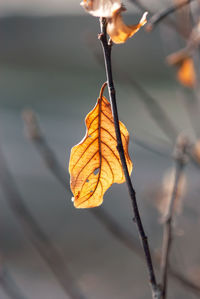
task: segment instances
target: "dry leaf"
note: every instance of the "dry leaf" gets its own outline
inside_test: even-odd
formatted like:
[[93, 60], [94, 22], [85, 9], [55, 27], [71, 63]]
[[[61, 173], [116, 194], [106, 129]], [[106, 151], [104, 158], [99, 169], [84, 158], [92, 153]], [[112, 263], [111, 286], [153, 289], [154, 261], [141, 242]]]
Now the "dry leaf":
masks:
[[[107, 99], [103, 95], [103, 91], [106, 85], [105, 83], [101, 90], [100, 95], [94, 108], [86, 117], [85, 121], [87, 130], [84, 139], [77, 145], [72, 148], [70, 157], [69, 170], [71, 177], [71, 189], [74, 195], [74, 206], [77, 208], [89, 208], [101, 205], [103, 201], [103, 196], [107, 189], [114, 183], [123, 183], [125, 179], [119, 155], [117, 148], [117, 144], [111, 106]], [[128, 152], [129, 134], [126, 128], [122, 122], [120, 122], [121, 135], [129, 173], [132, 171], [132, 164]]]
[[146, 24], [147, 20], [146, 21], [147, 12], [144, 13], [140, 21], [137, 25], [126, 25], [123, 21], [121, 14], [121, 10], [117, 10], [119, 11], [114, 12], [112, 18], [111, 17], [108, 21], [107, 28], [107, 32], [112, 40], [113, 42], [117, 44], [126, 42], [126, 40], [134, 35], [142, 26]]
[[196, 84], [196, 76], [193, 59], [185, 53], [182, 51], [170, 55], [167, 59], [168, 63], [177, 67], [177, 78], [180, 83], [187, 87], [193, 88]]

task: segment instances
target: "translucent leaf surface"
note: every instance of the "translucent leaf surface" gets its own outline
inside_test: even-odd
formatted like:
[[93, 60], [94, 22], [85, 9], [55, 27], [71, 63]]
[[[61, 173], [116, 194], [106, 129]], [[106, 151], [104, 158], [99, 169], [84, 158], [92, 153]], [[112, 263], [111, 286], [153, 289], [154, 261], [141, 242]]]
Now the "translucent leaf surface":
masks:
[[[107, 189], [114, 183], [123, 183], [125, 179], [119, 155], [117, 148], [117, 144], [111, 106], [107, 99], [103, 96], [104, 84], [102, 88], [96, 105], [92, 111], [87, 115], [85, 120], [86, 126], [86, 135], [80, 143], [72, 148], [70, 157], [69, 170], [71, 177], [71, 189], [74, 195], [74, 206], [77, 208], [89, 208], [101, 205], [103, 201], [103, 196]], [[132, 171], [132, 164], [128, 152], [129, 134], [126, 128], [122, 122], [120, 122], [120, 127], [123, 145], [129, 173]]]

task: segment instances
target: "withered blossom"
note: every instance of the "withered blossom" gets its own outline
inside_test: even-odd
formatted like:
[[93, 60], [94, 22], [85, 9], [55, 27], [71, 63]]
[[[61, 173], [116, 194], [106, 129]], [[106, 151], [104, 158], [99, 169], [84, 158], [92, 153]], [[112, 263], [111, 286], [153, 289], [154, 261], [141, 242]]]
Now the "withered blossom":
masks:
[[123, 21], [121, 13], [126, 10], [120, 0], [84, 0], [80, 3], [85, 9], [88, 12], [92, 15], [96, 17], [103, 17], [107, 19], [107, 32], [111, 39], [114, 43], [118, 44], [126, 42], [126, 40], [134, 35], [142, 26], [146, 24], [147, 20], [146, 21], [147, 12], [144, 13], [139, 23], [135, 25], [126, 25]]
[[84, 0], [79, 4], [84, 7], [84, 9], [92, 15], [96, 17], [100, 17], [111, 18], [115, 12], [116, 11], [121, 10], [122, 6], [122, 4], [120, 0]]

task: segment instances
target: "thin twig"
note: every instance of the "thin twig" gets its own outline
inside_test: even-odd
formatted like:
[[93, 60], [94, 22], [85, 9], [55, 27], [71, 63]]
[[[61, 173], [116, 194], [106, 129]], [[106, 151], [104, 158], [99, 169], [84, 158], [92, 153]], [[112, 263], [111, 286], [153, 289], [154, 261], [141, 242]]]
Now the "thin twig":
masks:
[[154, 14], [150, 19], [148, 22], [148, 23], [145, 28], [146, 28], [146, 31], [152, 31], [158, 23], [164, 19], [168, 16], [186, 5], [190, 4], [193, 0], [185, 0], [187, 1], [178, 2], [177, 4], [170, 7], [159, 12]]
[[173, 230], [173, 218], [175, 210], [175, 205], [177, 198], [177, 192], [181, 177], [182, 176], [186, 160], [186, 155], [188, 143], [187, 139], [181, 136], [182, 137], [178, 137], [178, 139], [175, 151], [176, 168], [175, 169], [175, 179], [172, 193], [168, 208], [168, 211], [165, 223], [164, 222], [163, 243], [162, 249], [161, 268], [162, 276], [161, 280], [162, 280], [161, 284], [162, 288], [162, 299], [166, 299], [167, 293], [168, 276], [169, 264], [169, 259], [172, 242]]
[[16, 185], [13, 177], [7, 165], [7, 163], [1, 148], [0, 149], [0, 183], [8, 203], [11, 209], [17, 218], [20, 223], [23, 230], [28, 238], [54, 274], [57, 280], [60, 284], [68, 297], [75, 299], [83, 299], [84, 297], [80, 292], [76, 285], [74, 280], [68, 271], [65, 261], [51, 241], [47, 236], [41, 229], [35, 220], [30, 212], [25, 205], [20, 193]]
[[114, 84], [112, 76], [111, 55], [111, 44], [108, 44], [106, 30], [106, 21], [103, 17], [100, 20], [101, 33], [99, 36], [102, 45], [104, 56], [106, 72], [107, 77], [109, 94], [111, 105], [114, 122], [115, 130], [117, 141], [117, 147], [120, 157], [128, 189], [132, 204], [134, 214], [134, 218], [137, 225], [138, 230], [141, 240], [143, 248], [145, 254], [145, 258], [149, 274], [149, 278], [151, 286], [152, 292], [152, 298], [159, 298], [159, 289], [157, 284], [153, 266], [150, 251], [147, 237], [144, 230], [142, 222], [140, 216], [137, 204], [135, 191], [132, 184], [128, 170], [122, 142], [120, 129], [119, 125], [119, 121]]
[[[39, 124], [33, 111], [27, 110], [23, 111], [23, 116], [28, 136], [35, 146], [48, 168], [51, 172], [57, 179], [60, 184], [72, 195], [69, 185], [69, 179], [67, 179], [67, 175], [64, 169], [58, 160], [54, 152], [53, 152], [41, 131]], [[145, 258], [138, 243], [134, 236], [124, 229], [118, 223], [111, 215], [107, 213], [103, 207], [101, 207], [97, 209], [89, 209], [88, 212], [92, 214], [101, 224], [107, 231], [127, 248], [133, 251], [139, 258]], [[200, 287], [194, 284], [194, 283], [183, 276], [171, 267], [169, 269], [169, 274], [180, 284], [185, 288], [189, 289], [195, 294], [200, 295]], [[158, 267], [160, 260], [157, 255], [153, 252], [153, 259], [157, 263], [154, 265]], [[61, 175], [63, 176], [61, 179]]]
[[[154, 11], [150, 10], [152, 9], [148, 7], [147, 6], [142, 4], [139, 0], [130, 0], [128, 1], [137, 7], [137, 8], [143, 12], [147, 10], [150, 15], [154, 15], [155, 14]], [[173, 23], [173, 20], [165, 19], [163, 21], [164, 24], [173, 29], [174, 29], [182, 35], [182, 33], [176, 25], [174, 21]], [[182, 37], [186, 38], [185, 36]], [[146, 26], [147, 28], [147, 25]]]

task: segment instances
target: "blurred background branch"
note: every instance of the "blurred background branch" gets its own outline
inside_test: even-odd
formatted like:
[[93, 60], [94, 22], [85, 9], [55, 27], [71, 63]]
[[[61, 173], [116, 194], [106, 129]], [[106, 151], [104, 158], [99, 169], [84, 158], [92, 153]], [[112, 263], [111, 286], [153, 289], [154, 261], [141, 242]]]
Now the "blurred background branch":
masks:
[[[169, 258], [172, 244], [173, 236], [173, 219], [176, 212], [177, 201], [180, 200], [179, 197], [180, 190], [179, 192], [180, 181], [183, 174], [185, 164], [187, 160], [187, 149], [189, 145], [188, 139], [182, 136], [178, 136], [174, 154], [175, 164], [175, 172], [174, 183], [171, 196], [169, 201], [167, 204], [167, 210], [164, 222], [163, 234], [163, 238], [161, 264], [161, 271], [162, 275], [161, 280], [162, 294], [162, 298], [165, 299], [167, 298], [168, 276], [170, 262]], [[183, 271], [184, 273], [184, 268]]]
[[172, 5], [173, 6], [166, 8], [168, 9], [164, 9], [161, 11], [156, 13], [150, 18], [146, 27], [146, 30], [149, 31], [153, 30], [154, 28], [158, 23], [162, 21], [171, 14], [175, 12], [179, 9], [180, 9], [186, 5], [190, 4], [193, 0], [187, 0], [185, 1], [181, 1], [176, 4]]
[[20, 223], [22, 229], [32, 244], [44, 260], [46, 262], [65, 292], [68, 297], [75, 299], [83, 299], [84, 297], [80, 292], [74, 280], [69, 272], [65, 261], [51, 241], [47, 236], [41, 229], [38, 224], [34, 219], [30, 211], [26, 207], [22, 198], [18, 190], [13, 177], [8, 167], [3, 153], [0, 147], [0, 183], [8, 204], [13, 212], [15, 216]]
[[4, 290], [5, 294], [7, 294], [10, 299], [28, 299], [23, 293], [21, 289], [16, 283], [11, 276], [8, 270], [4, 264], [5, 263], [1, 262], [0, 269], [0, 285], [3, 290]]

